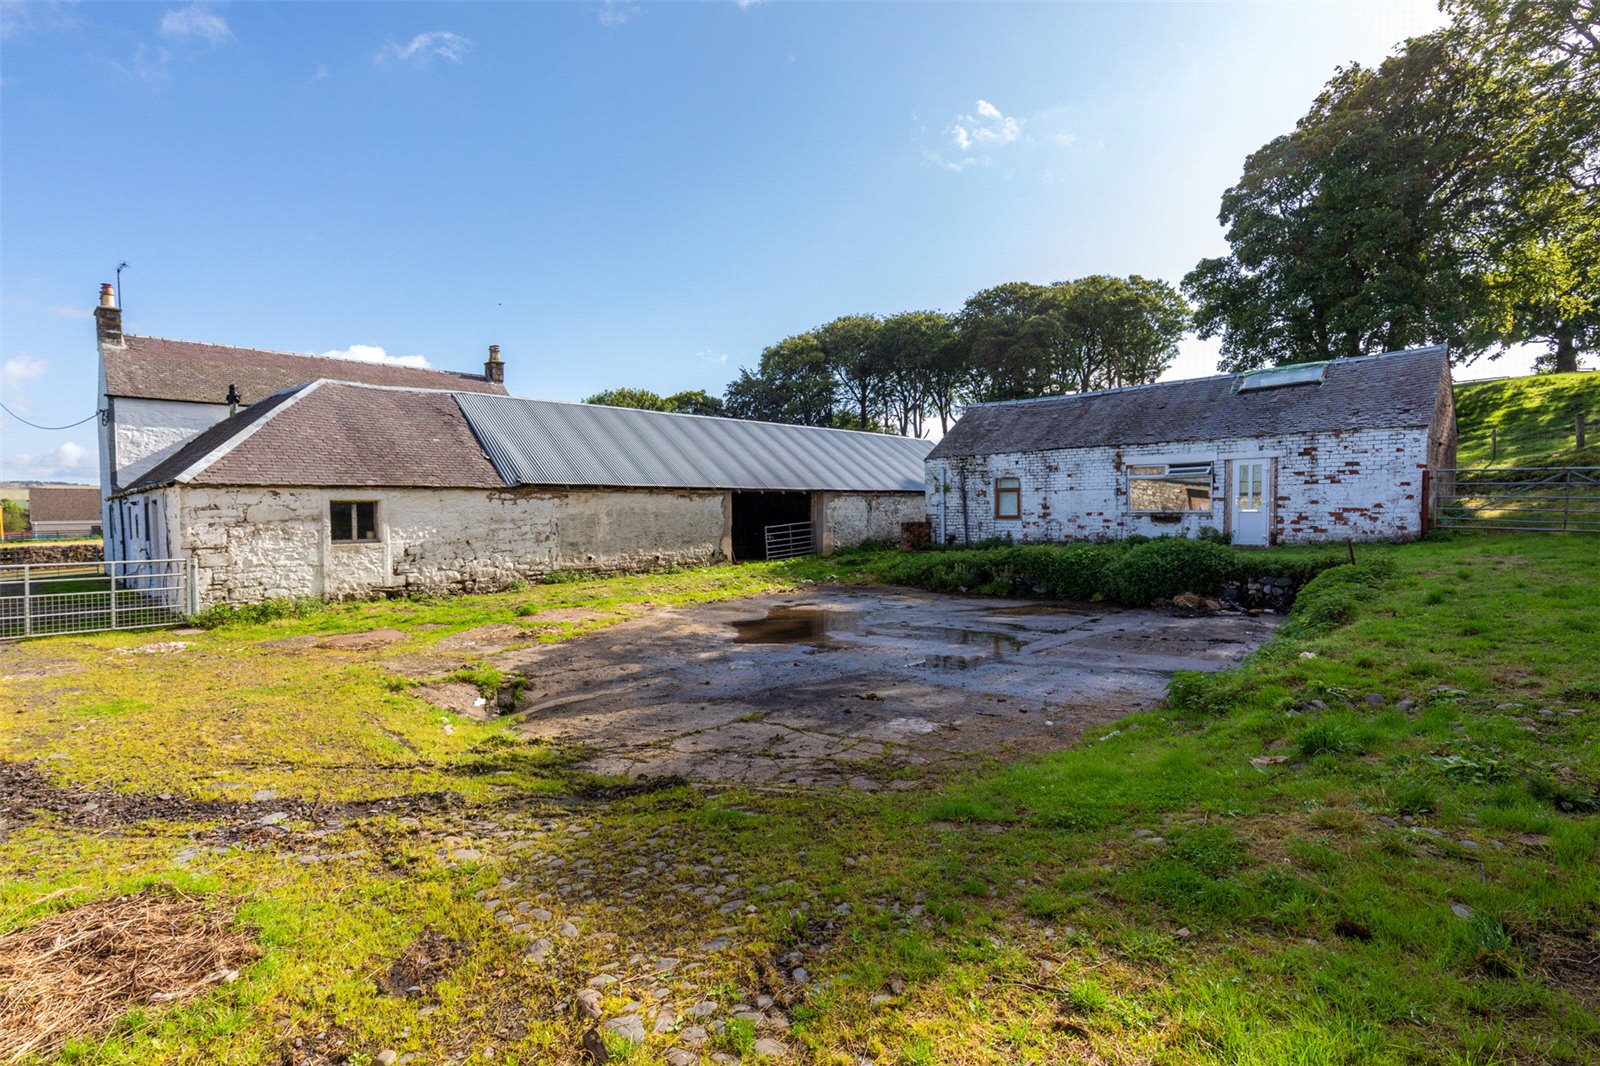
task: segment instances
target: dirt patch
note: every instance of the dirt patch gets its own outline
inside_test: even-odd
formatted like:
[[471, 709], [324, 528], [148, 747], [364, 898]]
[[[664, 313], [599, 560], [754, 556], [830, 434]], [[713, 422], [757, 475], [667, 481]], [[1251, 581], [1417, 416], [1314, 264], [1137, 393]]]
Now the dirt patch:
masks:
[[533, 635], [522, 626], [509, 623], [491, 623], [466, 630], [443, 638], [432, 648], [436, 652], [469, 652], [485, 654], [503, 650], [511, 645], [531, 639]]
[[[83, 663], [67, 658], [28, 659], [21, 656], [0, 654], [0, 681], [31, 680], [80, 673], [86, 668]], [[17, 710], [20, 714], [23, 709], [19, 706]]]
[[238, 977], [238, 970], [260, 955], [250, 936], [232, 927], [233, 913], [159, 886], [138, 893], [84, 905], [46, 918], [29, 927], [0, 937], [0, 1058], [10, 1061], [29, 1055], [48, 1055], [70, 1038], [98, 1032], [131, 1009], [181, 1002]]
[[444, 937], [430, 928], [417, 937], [385, 973], [379, 975], [376, 982], [381, 993], [397, 997], [416, 997], [430, 994], [434, 986], [450, 974], [469, 951], [464, 944]]
[[464, 682], [435, 682], [414, 687], [410, 692], [439, 709], [475, 720], [486, 720], [495, 709], [482, 695], [477, 686]]
[[598, 611], [588, 608], [571, 607], [567, 608], [555, 608], [539, 611], [527, 619], [528, 623], [533, 625], [554, 624], [580, 624], [597, 620], [624, 617], [623, 613], [608, 611]]
[[341, 634], [322, 638], [314, 645], [322, 648], [363, 650], [381, 647], [407, 639], [409, 634], [395, 629], [380, 629], [357, 633]]
[[268, 815], [281, 814], [286, 818], [318, 823], [341, 822], [364, 817], [395, 814], [419, 814], [461, 805], [462, 800], [454, 793], [426, 793], [369, 801], [324, 804], [298, 800], [265, 799], [248, 801], [202, 800], [167, 794], [157, 795], [81, 789], [53, 785], [35, 763], [0, 761], [0, 841], [13, 830], [43, 816], [55, 818], [75, 828], [97, 829], [111, 828], [149, 820], [241, 822], [256, 821]]

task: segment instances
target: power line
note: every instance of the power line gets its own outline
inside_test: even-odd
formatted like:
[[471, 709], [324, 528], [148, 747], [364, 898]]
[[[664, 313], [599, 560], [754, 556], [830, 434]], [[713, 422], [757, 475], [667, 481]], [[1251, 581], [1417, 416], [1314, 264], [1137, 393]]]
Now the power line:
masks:
[[83, 419], [67, 425], [59, 426], [46, 426], [34, 423], [18, 415], [8, 407], [0, 402], [0, 409], [18, 421], [37, 429], [52, 431], [74, 428], [92, 420], [100, 415], [98, 411]]

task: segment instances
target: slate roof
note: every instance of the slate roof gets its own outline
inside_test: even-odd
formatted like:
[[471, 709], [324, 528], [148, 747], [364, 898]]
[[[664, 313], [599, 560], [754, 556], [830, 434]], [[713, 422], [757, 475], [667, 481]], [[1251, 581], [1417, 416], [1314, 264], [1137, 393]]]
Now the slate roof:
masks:
[[477, 443], [451, 392], [387, 388], [342, 382], [320, 381], [273, 396], [208, 429], [126, 487], [126, 493], [181, 481], [188, 484], [242, 486], [503, 488], [504, 484]]
[[391, 388], [325, 380], [275, 394], [205, 431], [122, 490], [135, 492], [177, 482], [200, 485], [258, 486], [502, 488], [518, 485], [776, 490], [922, 491], [923, 463], [930, 442], [886, 435], [444, 391]]
[[98, 486], [34, 486], [29, 493], [29, 513], [31, 522], [101, 522], [101, 496]]
[[931, 442], [893, 435], [496, 396], [458, 394], [457, 399], [506, 484], [543, 485], [579, 485], [752, 490], [923, 491], [923, 464]]
[[930, 453], [929, 459], [1095, 447], [1194, 442], [1349, 429], [1428, 427], [1432, 420], [1441, 380], [1449, 380], [1448, 348], [1440, 346], [1328, 362], [1321, 382], [1239, 392], [1237, 386], [1246, 375], [1226, 375], [1033, 400], [973, 405]]
[[391, 386], [505, 393], [505, 387], [479, 375], [152, 337], [125, 335], [125, 347], [103, 347], [108, 396], [224, 404], [230, 383], [237, 386], [242, 404], [251, 404], [280, 391], [324, 378]]

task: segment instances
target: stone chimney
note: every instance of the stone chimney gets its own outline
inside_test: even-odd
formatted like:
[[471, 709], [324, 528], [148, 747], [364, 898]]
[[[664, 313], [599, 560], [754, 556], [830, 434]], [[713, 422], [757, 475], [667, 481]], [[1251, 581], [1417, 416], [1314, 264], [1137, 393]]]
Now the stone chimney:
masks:
[[103, 283], [100, 288], [99, 306], [95, 310], [94, 314], [97, 324], [97, 338], [100, 345], [121, 347], [125, 345], [122, 329], [122, 312], [116, 305], [116, 299], [113, 287], [110, 283]]
[[494, 344], [488, 347], [488, 358], [484, 367], [484, 375], [489, 381], [499, 384], [504, 384], [504, 364], [500, 357], [500, 345]]

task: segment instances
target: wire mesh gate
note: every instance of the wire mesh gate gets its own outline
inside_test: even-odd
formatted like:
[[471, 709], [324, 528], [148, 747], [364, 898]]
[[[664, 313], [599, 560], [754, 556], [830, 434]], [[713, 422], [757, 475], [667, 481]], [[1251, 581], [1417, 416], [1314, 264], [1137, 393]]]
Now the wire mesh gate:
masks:
[[74, 563], [11, 564], [0, 566], [0, 640], [64, 633], [149, 628], [171, 625], [198, 611], [192, 559], [157, 559], [151, 560]]
[[797, 557], [815, 553], [813, 525], [810, 521], [766, 526], [764, 530], [765, 538], [766, 558], [770, 560]]
[[1473, 529], [1489, 531], [1586, 532], [1600, 533], [1600, 467], [1533, 468], [1500, 467], [1440, 470], [1434, 474], [1435, 496], [1433, 524], [1442, 529]]

